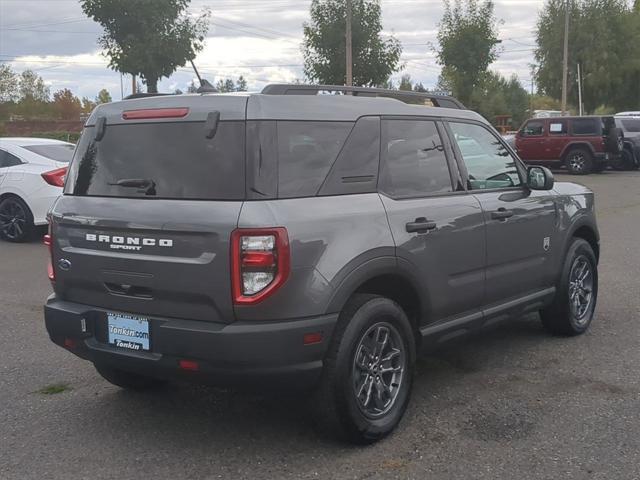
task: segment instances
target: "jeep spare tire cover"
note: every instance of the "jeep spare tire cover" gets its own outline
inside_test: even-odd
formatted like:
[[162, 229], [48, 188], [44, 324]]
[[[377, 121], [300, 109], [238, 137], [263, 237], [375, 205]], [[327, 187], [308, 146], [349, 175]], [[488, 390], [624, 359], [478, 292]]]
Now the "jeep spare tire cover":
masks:
[[621, 152], [623, 147], [623, 134], [621, 128], [611, 128], [607, 136], [606, 140], [606, 144], [607, 150], [611, 152], [616, 154]]

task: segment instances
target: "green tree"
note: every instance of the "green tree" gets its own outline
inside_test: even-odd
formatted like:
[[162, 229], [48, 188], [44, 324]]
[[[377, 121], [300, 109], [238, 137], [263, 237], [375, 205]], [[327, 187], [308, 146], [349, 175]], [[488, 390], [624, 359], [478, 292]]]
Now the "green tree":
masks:
[[[310, 10], [310, 21], [303, 24], [304, 38], [303, 42], [304, 70], [305, 75], [309, 80], [320, 83], [342, 85], [346, 83], [346, 0], [312, 0]], [[352, 25], [353, 85], [366, 86], [383, 85], [393, 73], [402, 69], [400, 59], [402, 48], [400, 42], [393, 36], [382, 40], [381, 6], [379, 0], [352, 0], [353, 20]]]
[[403, 75], [402, 75], [398, 89], [401, 90], [408, 91], [412, 91], [413, 89], [413, 85], [410, 74], [405, 74]]
[[101, 104], [108, 103], [112, 102], [112, 98], [108, 90], [103, 88], [99, 91], [95, 101], [96, 101], [97, 104]]
[[26, 70], [21, 73], [19, 83], [20, 102], [45, 102], [49, 101], [50, 91], [49, 87], [45, 83], [41, 76], [30, 70]]
[[422, 82], [419, 82], [415, 84], [413, 88], [414, 91], [424, 93], [428, 91], [423, 85]]
[[238, 80], [236, 84], [236, 91], [243, 92], [248, 90], [248, 86], [247, 81], [242, 75], [238, 78]]
[[[583, 101], [588, 112], [592, 112], [603, 103], [622, 110], [640, 102], [640, 15], [633, 12], [627, 0], [578, 0], [569, 2], [570, 27], [569, 32], [569, 66], [568, 99], [571, 104], [578, 105], [577, 64], [581, 66], [583, 85]], [[537, 47], [535, 53], [537, 65], [536, 81], [541, 92], [554, 98], [560, 98], [562, 87], [562, 44], [564, 33], [565, 0], [548, 0], [539, 15], [536, 30]]]
[[187, 88], [187, 93], [197, 93], [197, 91], [199, 87], [193, 79], [189, 84]]
[[483, 78], [490, 64], [496, 60], [499, 52], [498, 45], [498, 22], [494, 13], [494, 5], [491, 0], [487, 0], [481, 3], [477, 0], [454, 0], [453, 5], [450, 0], [445, 0], [445, 11], [439, 25], [437, 57], [438, 61], [443, 67], [440, 84], [449, 86], [454, 96], [468, 106], [472, 106], [470, 102], [475, 88], [483, 82]]
[[19, 86], [17, 74], [13, 71], [9, 65], [5, 64], [0, 64], [0, 103], [13, 102], [17, 100], [19, 96]]
[[54, 93], [53, 96], [53, 110], [58, 117], [65, 120], [75, 120], [79, 119], [82, 108], [81, 100], [73, 94], [70, 90], [65, 88]]
[[209, 13], [205, 12], [197, 18], [188, 17], [186, 10], [191, 0], [90, 0], [79, 0], [84, 13], [102, 26], [106, 32], [99, 38], [99, 43], [109, 60], [109, 66], [116, 71], [140, 76], [146, 85], [148, 92], [156, 93], [159, 79], [169, 76], [179, 67], [194, 59], [197, 53], [202, 50], [208, 22]]
[[498, 73], [489, 71], [485, 74], [481, 83], [475, 88], [471, 98], [471, 103], [474, 107], [473, 108], [490, 121], [494, 123], [497, 115], [507, 115], [511, 116], [511, 125], [513, 129], [517, 129], [528, 116], [529, 104], [530, 97], [515, 75], [507, 79]]
[[88, 114], [92, 112], [95, 107], [97, 106], [97, 102], [91, 100], [87, 97], [83, 97], [81, 101], [82, 107], [81, 112], [82, 110], [82, 113]]

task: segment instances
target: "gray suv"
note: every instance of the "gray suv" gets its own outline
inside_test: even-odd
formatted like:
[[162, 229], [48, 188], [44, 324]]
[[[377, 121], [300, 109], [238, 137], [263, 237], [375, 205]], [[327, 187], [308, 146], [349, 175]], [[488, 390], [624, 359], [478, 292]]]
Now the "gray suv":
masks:
[[592, 192], [578, 184], [556, 183], [546, 167], [526, 167], [486, 120], [446, 97], [412, 96], [399, 100], [390, 92], [352, 88], [348, 95], [316, 95], [325, 90], [348, 90], [332, 87], [269, 86], [262, 94], [234, 95], [202, 94], [137, 98], [99, 106], [88, 119], [69, 170], [64, 192], [50, 211], [50, 229], [45, 241], [51, 251], [50, 277], [54, 291], [45, 304], [46, 327], [53, 342], [93, 364], [104, 379], [123, 388], [148, 389], [175, 378], [218, 384], [310, 389], [320, 427], [356, 443], [374, 442], [392, 431], [402, 417], [410, 398], [416, 355], [422, 350], [503, 319], [540, 311], [543, 325], [557, 335], [583, 334], [592, 320], [597, 299], [599, 242]]

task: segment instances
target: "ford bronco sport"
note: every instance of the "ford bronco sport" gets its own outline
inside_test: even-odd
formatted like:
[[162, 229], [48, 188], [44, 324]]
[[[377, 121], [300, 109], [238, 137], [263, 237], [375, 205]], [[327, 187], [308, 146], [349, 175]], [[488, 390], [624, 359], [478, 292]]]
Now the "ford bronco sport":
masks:
[[555, 182], [546, 167], [525, 167], [485, 119], [448, 98], [411, 97], [412, 106], [375, 90], [345, 89], [349, 95], [320, 95], [292, 86], [249, 95], [181, 95], [134, 99], [100, 105], [88, 119], [69, 169], [64, 192], [50, 211], [50, 231], [45, 240], [52, 254], [48, 270], [54, 291], [45, 304], [46, 327], [52, 341], [93, 364], [106, 381], [125, 388], [146, 389], [176, 378], [226, 385], [265, 382], [268, 388], [311, 388], [320, 426], [355, 442], [372, 442], [385, 436], [399, 423], [409, 401], [417, 352], [494, 322], [539, 311], [545, 328], [556, 334], [581, 335], [590, 325], [597, 299], [599, 240], [592, 193], [581, 185]]

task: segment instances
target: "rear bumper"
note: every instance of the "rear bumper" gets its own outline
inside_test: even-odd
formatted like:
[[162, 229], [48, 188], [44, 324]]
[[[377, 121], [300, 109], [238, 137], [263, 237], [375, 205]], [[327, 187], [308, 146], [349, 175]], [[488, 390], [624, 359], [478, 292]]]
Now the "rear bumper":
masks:
[[[309, 388], [317, 382], [323, 365], [323, 360], [338, 314], [279, 322], [237, 322], [230, 324], [163, 318], [150, 318], [150, 352], [131, 351], [112, 346], [107, 343], [106, 310], [59, 300], [52, 294], [45, 306], [45, 325], [52, 341], [83, 359], [128, 371], [163, 379], [189, 380], [217, 385], [233, 385], [259, 388], [263, 385], [297, 388]], [[322, 332], [323, 342], [311, 345], [303, 345], [304, 334]], [[197, 371], [182, 370], [179, 365], [180, 360], [190, 360], [198, 363]]]

